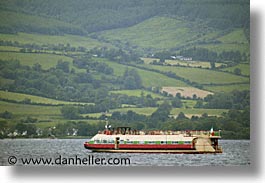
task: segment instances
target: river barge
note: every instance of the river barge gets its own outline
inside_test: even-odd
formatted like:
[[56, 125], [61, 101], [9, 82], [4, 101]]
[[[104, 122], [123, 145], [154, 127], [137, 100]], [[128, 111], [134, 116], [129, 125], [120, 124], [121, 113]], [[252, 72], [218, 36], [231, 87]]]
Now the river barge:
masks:
[[88, 141], [84, 143], [84, 147], [94, 152], [122, 153], [189, 153], [193, 154], [214, 153], [222, 153], [222, 148], [219, 146], [218, 141], [221, 138], [220, 131], [213, 131], [213, 129], [206, 131], [143, 131], [133, 130], [129, 127], [118, 127], [115, 129], [106, 128], [104, 131], [99, 131], [93, 138]]

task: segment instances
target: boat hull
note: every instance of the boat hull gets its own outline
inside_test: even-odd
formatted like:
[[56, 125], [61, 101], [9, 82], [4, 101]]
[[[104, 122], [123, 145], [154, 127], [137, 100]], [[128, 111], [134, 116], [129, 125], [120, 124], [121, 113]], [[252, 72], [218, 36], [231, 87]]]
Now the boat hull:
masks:
[[165, 153], [184, 154], [197, 154], [216, 153], [222, 153], [222, 150], [209, 151], [205, 150], [201, 151], [197, 150], [191, 146], [189, 145], [162, 145], [164, 146], [158, 145], [129, 145], [118, 148], [120, 149], [115, 149], [115, 148], [113, 144], [93, 144], [95, 145], [89, 144], [84, 144], [85, 148], [90, 150], [93, 152], [113, 153]]

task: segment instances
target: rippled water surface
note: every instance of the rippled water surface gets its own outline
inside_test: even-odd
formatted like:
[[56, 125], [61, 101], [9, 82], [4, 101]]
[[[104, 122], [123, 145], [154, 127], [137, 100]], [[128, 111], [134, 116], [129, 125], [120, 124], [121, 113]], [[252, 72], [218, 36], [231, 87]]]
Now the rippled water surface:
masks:
[[[0, 165], [10, 165], [9, 158], [10, 156], [14, 156], [17, 160], [11, 159], [11, 165], [15, 160], [15, 165], [22, 165], [21, 158], [51, 158], [55, 159], [59, 157], [68, 158], [77, 157], [81, 159], [93, 156], [93, 158], [103, 158], [108, 159], [113, 158], [129, 158], [131, 166], [246, 166], [250, 165], [250, 140], [222, 140], [219, 142], [223, 149], [223, 154], [151, 154], [129, 153], [93, 153], [83, 147], [83, 143], [88, 140], [82, 139], [14, 139], [16, 140], [9, 139], [5, 139], [0, 141]], [[72, 166], [82, 166], [80, 165], [69, 165]]]

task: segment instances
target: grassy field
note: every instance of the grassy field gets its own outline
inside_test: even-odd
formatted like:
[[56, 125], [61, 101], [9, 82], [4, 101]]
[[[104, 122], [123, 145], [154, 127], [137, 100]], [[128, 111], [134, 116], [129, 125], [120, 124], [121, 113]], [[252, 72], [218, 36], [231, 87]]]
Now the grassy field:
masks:
[[219, 84], [232, 83], [249, 82], [249, 79], [244, 77], [238, 76], [232, 74], [210, 70], [204, 69], [194, 68], [165, 66], [149, 65], [147, 66], [146, 64], [146, 67], [151, 68], [165, 72], [171, 71], [177, 75], [190, 80], [191, 81], [196, 82], [202, 84], [208, 84], [212, 83]]
[[66, 61], [70, 63], [71, 66], [72, 64], [72, 58], [64, 56], [51, 54], [42, 54], [32, 53], [6, 52], [0, 52], [0, 56], [1, 60], [7, 61], [12, 60], [19, 60], [22, 65], [31, 66], [32, 66], [37, 63], [41, 64], [42, 68], [44, 69], [48, 69], [52, 67], [56, 66], [58, 60]]
[[250, 90], [250, 84], [232, 84], [232, 85], [216, 86], [204, 86], [205, 89], [213, 92], [230, 92], [234, 90], [242, 91], [245, 90]]
[[82, 119], [76, 120], [71, 120], [65, 119], [62, 117], [60, 109], [61, 109], [61, 106], [46, 106], [34, 105], [22, 104], [0, 101], [0, 113], [7, 111], [12, 113], [14, 117], [10, 120], [8, 120], [0, 118], [0, 124], [2, 120], [3, 121], [7, 121], [11, 125], [17, 122], [21, 122], [19, 121], [28, 117], [35, 118], [39, 121], [38, 122], [34, 124], [39, 128], [53, 127], [57, 125], [59, 123], [65, 123], [71, 121], [83, 121], [89, 123], [95, 123], [99, 121], [100, 120], [89, 120], [85, 119], [81, 120]]
[[222, 116], [220, 115], [224, 112], [226, 112], [229, 110], [221, 109], [193, 109], [195, 108], [191, 109], [185, 109], [179, 108], [175, 108], [171, 110], [171, 115], [176, 116], [181, 112], [183, 112], [186, 116], [187, 117], [191, 118], [193, 116], [200, 116], [205, 113], [206, 113], [211, 116]]
[[137, 70], [139, 75], [141, 76], [143, 84], [146, 87], [153, 87], [172, 86], [186, 86], [188, 85], [183, 82], [172, 78], [170, 78], [162, 74], [154, 72], [144, 70], [129, 66], [127, 66], [113, 62], [111, 62], [105, 59], [95, 59], [98, 61], [104, 62], [114, 69], [114, 74], [118, 76], [122, 76], [124, 73], [126, 69], [133, 69]]
[[80, 46], [84, 47], [88, 49], [105, 46], [110, 47], [114, 47], [109, 44], [100, 42], [87, 36], [81, 36], [66, 34], [61, 36], [55, 35], [32, 34], [26, 33], [18, 33], [16, 34], [0, 34], [0, 40], [7, 41], [17, 42], [23, 44], [38, 44], [36, 45], [51, 44], [57, 45], [60, 44], [65, 44], [63, 45], [69, 44], [72, 46], [76, 47]]
[[35, 117], [39, 119], [40, 120], [47, 120], [62, 119], [61, 113], [60, 111], [61, 107], [59, 106], [40, 106], [36, 105], [18, 104], [0, 101], [0, 112], [4, 112], [6, 111], [10, 112], [15, 116], [15, 120], [19, 118], [25, 118], [28, 116]]
[[112, 41], [119, 40], [124, 43], [128, 42], [132, 45], [136, 45], [142, 48], [153, 48], [161, 50], [173, 48], [187, 43], [188, 41], [192, 41], [197, 38], [200, 33], [193, 31], [193, 25], [184, 21], [180, 19], [171, 18], [167, 17], [154, 17], [131, 27], [111, 30], [100, 33], [100, 37], [102, 37], [107, 40]]
[[215, 52], [220, 53], [224, 51], [238, 51], [242, 54], [244, 53], [248, 54], [250, 50], [250, 48], [248, 44], [238, 44], [226, 43], [223, 43], [219, 44], [210, 44], [200, 45], [197, 47], [204, 48], [205, 48]]
[[245, 36], [243, 29], [242, 28], [240, 29], [236, 29], [223, 36], [218, 38], [218, 40], [224, 43], [233, 43], [248, 44], [248, 41]]
[[234, 71], [234, 69], [239, 68], [241, 70], [241, 74], [248, 76], [250, 76], [250, 65], [248, 64], [239, 64], [235, 66], [222, 69], [220, 70], [227, 71], [233, 73]]
[[11, 46], [0, 46], [0, 51], [5, 51], [3, 52], [8, 51], [13, 51], [17, 52], [21, 49], [20, 48]]
[[136, 112], [136, 113], [144, 115], [149, 116], [154, 112], [155, 112], [157, 108], [153, 107], [148, 107], [144, 108], [123, 108], [111, 110], [111, 112], [118, 111], [122, 113], [125, 113], [130, 110]]
[[17, 93], [14, 92], [0, 91], [0, 99], [6, 99], [15, 101], [20, 102], [21, 102], [26, 99], [31, 99], [29, 100], [33, 103], [45, 104], [58, 105], [62, 104], [66, 105], [67, 104], [77, 105], [92, 104], [90, 103], [84, 103], [72, 102], [56, 100], [43, 97], [36, 96], [32, 95]]

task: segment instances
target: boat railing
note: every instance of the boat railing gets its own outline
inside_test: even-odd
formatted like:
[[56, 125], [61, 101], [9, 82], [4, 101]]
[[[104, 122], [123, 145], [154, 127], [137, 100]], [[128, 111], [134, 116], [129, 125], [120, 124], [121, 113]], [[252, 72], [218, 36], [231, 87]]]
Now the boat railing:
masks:
[[122, 131], [111, 129], [113, 130], [109, 130], [99, 131], [98, 134], [115, 135], [119, 134], [126, 135], [179, 135], [181, 134], [185, 136], [202, 136], [219, 137], [221, 136], [220, 131], [214, 131], [212, 132], [204, 130], [198, 130], [182, 131], [178, 131], [166, 130], [168, 131], [154, 130], [150, 131], [136, 130]]

